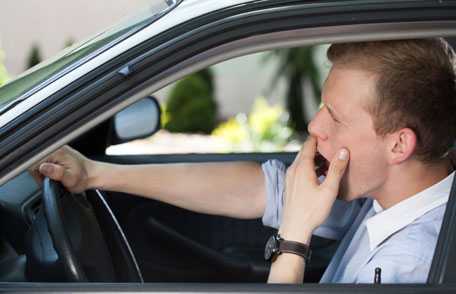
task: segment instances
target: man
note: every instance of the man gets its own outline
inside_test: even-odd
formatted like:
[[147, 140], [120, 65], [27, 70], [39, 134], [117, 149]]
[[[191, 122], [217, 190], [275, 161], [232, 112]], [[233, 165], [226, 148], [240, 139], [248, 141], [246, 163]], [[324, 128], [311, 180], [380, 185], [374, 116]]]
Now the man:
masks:
[[[279, 228], [279, 233], [268, 246], [280, 252], [271, 251], [272, 264], [268, 282], [302, 283], [310, 238], [313, 233], [330, 238], [342, 238], [341, 244], [320, 282], [373, 283], [376, 268], [382, 269], [382, 283], [422, 283], [426, 281], [454, 173], [447, 154], [453, 143], [456, 125], [454, 114], [456, 109], [455, 74], [453, 67], [454, 53], [442, 39], [427, 39], [343, 44], [332, 45], [327, 54], [333, 64], [322, 93], [323, 106], [309, 125], [309, 137], [292, 165], [286, 170], [283, 164], [277, 161], [269, 161], [261, 167], [253, 162], [124, 166], [91, 161], [68, 147], [61, 148], [38, 167], [40, 173], [62, 182], [70, 191], [77, 192], [96, 187], [149, 197], [195, 211], [241, 218], [263, 217], [264, 224]], [[327, 161], [321, 178], [316, 174], [314, 160], [319, 152]]]

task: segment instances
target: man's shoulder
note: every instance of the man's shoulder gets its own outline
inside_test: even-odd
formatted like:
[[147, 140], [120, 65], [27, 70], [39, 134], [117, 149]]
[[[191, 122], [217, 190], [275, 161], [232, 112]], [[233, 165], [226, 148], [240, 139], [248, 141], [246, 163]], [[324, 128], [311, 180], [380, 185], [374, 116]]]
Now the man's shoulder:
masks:
[[441, 205], [424, 214], [402, 229], [398, 231], [388, 238], [384, 243], [379, 246], [378, 250], [380, 254], [403, 256], [415, 257], [416, 258], [426, 262], [432, 260], [432, 259], [439, 234], [445, 210], [445, 205]]
[[446, 207], [446, 205], [441, 205], [427, 212], [415, 220], [404, 228], [404, 237], [413, 240], [436, 239], [438, 238]]

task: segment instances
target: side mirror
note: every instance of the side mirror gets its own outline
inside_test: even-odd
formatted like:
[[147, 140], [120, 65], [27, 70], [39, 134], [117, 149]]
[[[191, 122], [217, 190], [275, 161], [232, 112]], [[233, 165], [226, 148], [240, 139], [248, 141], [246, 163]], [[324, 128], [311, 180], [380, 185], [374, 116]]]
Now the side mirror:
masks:
[[111, 144], [119, 144], [134, 140], [151, 136], [160, 129], [161, 116], [161, 112], [159, 104], [156, 98], [152, 96], [148, 96], [134, 103], [116, 114], [113, 119], [113, 127]]

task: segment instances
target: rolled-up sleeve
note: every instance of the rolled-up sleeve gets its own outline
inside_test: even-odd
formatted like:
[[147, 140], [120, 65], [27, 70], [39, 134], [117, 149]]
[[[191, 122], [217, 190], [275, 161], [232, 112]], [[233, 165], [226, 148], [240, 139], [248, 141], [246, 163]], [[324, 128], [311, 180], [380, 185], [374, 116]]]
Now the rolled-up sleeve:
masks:
[[[286, 176], [286, 167], [284, 163], [278, 160], [269, 160], [262, 165], [262, 169], [265, 177], [266, 193], [266, 204], [264, 214], [262, 218], [263, 225], [278, 229], [281, 223], [284, 199], [284, 191]], [[359, 212], [361, 206], [359, 201], [353, 201], [349, 203], [341, 200], [336, 200], [336, 201], [332, 208], [330, 215], [324, 223], [314, 231], [315, 235], [325, 238], [334, 239], [341, 239], [352, 223]]]
[[269, 160], [262, 165], [262, 169], [265, 177], [266, 193], [266, 205], [262, 221], [264, 225], [275, 228], [279, 228], [281, 220], [282, 211], [283, 205], [283, 193], [284, 189], [286, 172], [286, 168], [284, 164], [280, 161], [276, 160]]

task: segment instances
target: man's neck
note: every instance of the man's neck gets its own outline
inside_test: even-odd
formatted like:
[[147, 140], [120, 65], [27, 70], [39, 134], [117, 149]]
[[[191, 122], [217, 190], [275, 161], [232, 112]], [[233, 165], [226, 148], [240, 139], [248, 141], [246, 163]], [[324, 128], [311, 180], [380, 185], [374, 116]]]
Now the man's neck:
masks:
[[372, 194], [372, 197], [385, 209], [389, 208], [402, 201], [409, 198], [442, 180], [450, 174], [453, 168], [450, 159], [443, 159], [442, 161], [431, 164], [426, 164], [416, 161], [409, 162], [401, 166], [394, 168], [389, 175], [388, 179], [380, 190]]

